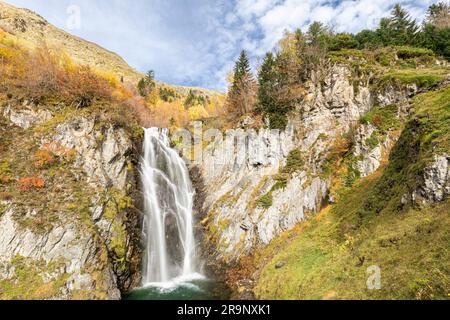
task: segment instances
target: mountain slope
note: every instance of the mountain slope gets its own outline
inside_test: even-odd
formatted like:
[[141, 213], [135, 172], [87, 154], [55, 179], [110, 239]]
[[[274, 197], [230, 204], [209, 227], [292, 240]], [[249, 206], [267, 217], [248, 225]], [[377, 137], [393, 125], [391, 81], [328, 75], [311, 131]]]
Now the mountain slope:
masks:
[[0, 0], [0, 27], [5, 31], [12, 33], [30, 47], [35, 47], [46, 43], [49, 47], [64, 51], [71, 56], [75, 63], [82, 65], [88, 65], [102, 71], [115, 73], [118, 77], [122, 76], [128, 81], [135, 83], [143, 76], [127, 64], [120, 56], [101, 47], [94, 43], [90, 42], [69, 34], [62, 30], [50, 24], [43, 18], [30, 10], [17, 8]]
[[[87, 65], [100, 71], [114, 74], [119, 80], [122, 76], [125, 82], [130, 82], [135, 86], [144, 75], [130, 67], [122, 57], [94, 43], [85, 40], [70, 34], [58, 28], [47, 22], [44, 18], [30, 10], [16, 7], [0, 0], [0, 28], [7, 32], [14, 34], [25, 45], [31, 48], [45, 44], [51, 48], [67, 53], [77, 65]], [[217, 91], [195, 87], [185, 87], [160, 83], [164, 86], [168, 86], [173, 89], [179, 94], [183, 96], [188, 95], [189, 91], [193, 90], [209, 97], [218, 95]]]

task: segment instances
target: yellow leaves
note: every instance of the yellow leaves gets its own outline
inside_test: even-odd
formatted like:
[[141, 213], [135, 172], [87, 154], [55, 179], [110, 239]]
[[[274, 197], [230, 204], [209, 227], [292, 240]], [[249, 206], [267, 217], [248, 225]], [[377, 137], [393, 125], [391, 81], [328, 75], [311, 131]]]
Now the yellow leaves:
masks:
[[133, 93], [122, 85], [118, 85], [116, 89], [114, 90], [112, 94], [115, 99], [123, 101], [123, 100], [127, 100], [133, 98]]
[[94, 70], [95, 74], [104, 79], [108, 81], [109, 84], [113, 87], [118, 87], [119, 85], [119, 80], [116, 74], [113, 73], [108, 71], [98, 70]]
[[159, 95], [157, 91], [158, 90], [152, 90], [148, 95], [146, 101], [151, 105], [156, 105], [159, 101]]
[[209, 115], [204, 106], [200, 105], [196, 105], [188, 109], [189, 117], [192, 121], [201, 119], [209, 117]]
[[77, 68], [77, 67], [71, 58], [66, 52], [62, 52], [60, 55], [59, 60], [60, 58], [60, 64], [63, 69], [67, 72], [71, 72], [72, 73], [76, 72]]
[[3, 62], [10, 61], [17, 55], [16, 50], [13, 49], [8, 47], [4, 47], [0, 46], [0, 61]]
[[18, 46], [18, 41], [16, 37], [0, 29], [0, 45], [3, 45], [8, 47], [17, 48]]

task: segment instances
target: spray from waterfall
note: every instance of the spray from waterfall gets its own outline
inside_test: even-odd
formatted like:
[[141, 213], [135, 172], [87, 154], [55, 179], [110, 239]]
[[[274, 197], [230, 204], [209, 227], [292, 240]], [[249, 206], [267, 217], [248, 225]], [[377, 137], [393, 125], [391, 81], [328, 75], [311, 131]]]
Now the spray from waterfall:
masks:
[[190, 179], [188, 170], [185, 163], [175, 150], [171, 149], [168, 134], [168, 130], [156, 128], [145, 129], [144, 150], [141, 167], [141, 175], [144, 197], [144, 215], [143, 230], [145, 242], [145, 251], [143, 267], [143, 277], [142, 281], [144, 286], [161, 284], [173, 282], [177, 279], [186, 279], [198, 275], [195, 243], [193, 227], [193, 202], [194, 190]]

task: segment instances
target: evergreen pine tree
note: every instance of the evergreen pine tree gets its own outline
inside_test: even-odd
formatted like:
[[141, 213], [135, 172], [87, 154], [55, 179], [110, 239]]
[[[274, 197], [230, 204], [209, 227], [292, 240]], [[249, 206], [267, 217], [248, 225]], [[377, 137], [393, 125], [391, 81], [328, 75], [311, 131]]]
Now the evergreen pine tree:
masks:
[[271, 113], [276, 111], [276, 102], [277, 80], [277, 71], [275, 58], [272, 52], [266, 54], [258, 75], [258, 81], [259, 85], [258, 92], [258, 111], [265, 113]]
[[328, 31], [326, 27], [320, 22], [314, 21], [309, 27], [307, 34], [307, 36], [309, 44], [314, 45], [325, 45], [324, 40], [325, 42], [325, 37]]
[[235, 65], [234, 69], [233, 80], [228, 96], [228, 108], [231, 112], [235, 114], [242, 115], [250, 112], [253, 108], [254, 101], [255, 81], [254, 77], [251, 71], [250, 63], [246, 52], [242, 51]]
[[389, 23], [389, 28], [391, 32], [392, 40], [391, 39], [392, 44], [396, 45], [400, 45], [413, 44], [415, 43], [417, 33], [419, 29], [415, 20], [411, 19], [409, 13], [405, 10], [397, 3], [392, 10], [391, 17]]
[[251, 69], [248, 57], [245, 51], [243, 50], [240, 55], [238, 61], [237, 61], [234, 69], [233, 84], [232, 90], [237, 94], [239, 92], [241, 84], [242, 81], [247, 79], [248, 77], [252, 78], [251, 71]]
[[150, 70], [151, 71], [148, 71], [145, 77], [140, 79], [137, 86], [138, 91], [141, 96], [146, 97], [155, 89], [156, 85], [154, 78], [154, 71]]

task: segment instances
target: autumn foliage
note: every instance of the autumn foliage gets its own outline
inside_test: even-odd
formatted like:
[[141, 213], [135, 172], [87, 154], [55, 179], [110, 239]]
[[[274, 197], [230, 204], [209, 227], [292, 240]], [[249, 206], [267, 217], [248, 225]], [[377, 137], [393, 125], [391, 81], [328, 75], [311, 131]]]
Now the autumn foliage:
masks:
[[41, 189], [45, 188], [45, 180], [41, 178], [33, 177], [25, 177], [18, 180], [19, 187], [19, 190], [24, 191], [26, 191], [36, 189]]
[[[58, 51], [44, 44], [40, 48], [30, 49], [13, 35], [0, 29], [0, 93], [21, 97], [31, 98], [35, 101], [54, 101], [63, 102], [67, 105], [81, 109], [90, 107], [98, 102], [107, 102], [114, 110], [115, 120], [125, 124], [133, 117], [144, 127], [159, 126], [163, 127], [188, 125], [192, 121], [222, 115], [224, 102], [219, 94], [203, 101], [197, 99], [186, 107], [185, 94], [156, 83], [153, 78], [153, 73], [149, 73], [138, 85], [133, 83], [125, 82], [112, 72], [107, 72], [94, 69], [88, 66], [77, 65], [66, 53]], [[37, 168], [43, 167], [52, 162], [52, 155], [47, 151], [38, 151], [35, 156]]]

